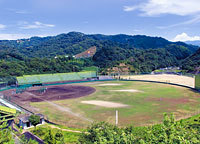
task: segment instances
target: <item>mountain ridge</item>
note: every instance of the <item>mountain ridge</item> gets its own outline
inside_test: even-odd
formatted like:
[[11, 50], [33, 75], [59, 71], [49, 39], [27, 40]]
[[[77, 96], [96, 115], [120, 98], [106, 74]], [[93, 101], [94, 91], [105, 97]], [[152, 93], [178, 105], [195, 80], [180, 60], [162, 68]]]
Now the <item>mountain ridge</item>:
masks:
[[[37, 60], [39, 64], [43, 58], [45, 59], [44, 64], [48, 59], [54, 62], [53, 58], [61, 56], [65, 56], [67, 55], [71, 57], [82, 53], [86, 51], [90, 48], [96, 46], [96, 52], [90, 57], [85, 58], [84, 62], [84, 66], [98, 66], [102, 72], [106, 72], [106, 70], [113, 67], [117, 67], [120, 63], [124, 63], [125, 65], [129, 66], [130, 71], [134, 73], [143, 72], [150, 72], [157, 69], [172, 66], [179, 66], [186, 70], [190, 71], [194, 68], [192, 62], [187, 65], [191, 65], [191, 67], [184, 66], [185, 61], [188, 57], [188, 59], [197, 53], [199, 48], [198, 46], [189, 45], [185, 43], [181, 42], [171, 42], [163, 38], [159, 37], [153, 37], [142, 35], [136, 35], [134, 36], [121, 34], [117, 35], [104, 35], [98, 34], [88, 35], [83, 33], [77, 32], [72, 32], [65, 34], [60, 34], [56, 36], [40, 37], [32, 37], [29, 39], [11, 40], [13, 41], [1, 40], [0, 43], [0, 50], [3, 54], [5, 51], [7, 56], [1, 56], [2, 62], [2, 67], [4, 67], [4, 60], [9, 61], [19, 61], [19, 67], [25, 67], [21, 64], [27, 59], [30, 61], [34, 60], [34, 64]], [[31, 72], [31, 74], [38, 71], [42, 71], [41, 69], [36, 71]], [[70, 71], [69, 70], [66, 66], [66, 71]], [[28, 68], [30, 66], [26, 63]], [[15, 54], [20, 56], [14, 56]], [[30, 73], [25, 71], [24, 73]], [[8, 53], [10, 50], [11, 54]], [[48, 67], [44, 69], [48, 69]], [[59, 70], [60, 72], [61, 66]]]
[[[161, 37], [153, 37], [142, 35], [133, 35], [135, 36], [122, 34], [114, 35], [90, 34], [88, 35], [83, 33], [77, 32], [70, 32], [66, 34], [64, 33], [56, 36], [38, 37], [32, 37], [29, 39], [22, 39], [9, 41], [5, 40], [0, 40], [0, 50], [3, 50], [2, 46], [7, 46], [11, 48], [13, 51], [13, 49], [20, 53], [20, 54], [32, 57], [53, 57], [57, 55], [75, 55], [84, 51], [93, 46], [97, 46], [97, 50], [101, 49], [104, 45], [109, 45], [116, 46], [128, 49], [134, 49], [132, 48], [143, 49], [151, 49], [164, 48], [169, 45], [174, 44], [179, 46], [183, 46], [188, 48], [190, 52], [188, 53], [189, 55], [195, 52], [198, 48], [197, 46], [189, 45], [186, 44], [182, 42], [171, 42]], [[49, 53], [44, 53], [47, 52]]]
[[194, 41], [186, 41], [185, 43], [194, 45], [199, 46], [200, 46], [200, 40], [196, 40]]

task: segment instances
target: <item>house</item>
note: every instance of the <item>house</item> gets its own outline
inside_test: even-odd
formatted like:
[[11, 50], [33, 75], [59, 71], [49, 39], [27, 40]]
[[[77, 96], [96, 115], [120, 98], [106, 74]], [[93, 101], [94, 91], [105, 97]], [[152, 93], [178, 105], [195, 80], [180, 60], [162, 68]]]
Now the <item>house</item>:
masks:
[[[19, 126], [23, 128], [21, 129], [27, 129], [33, 127], [33, 126], [29, 120], [30, 115], [26, 116], [28, 115], [23, 115], [19, 117]], [[40, 123], [38, 124], [44, 124], [45, 123], [44, 116], [45, 115], [39, 114], [35, 114], [38, 115], [40, 118]]]

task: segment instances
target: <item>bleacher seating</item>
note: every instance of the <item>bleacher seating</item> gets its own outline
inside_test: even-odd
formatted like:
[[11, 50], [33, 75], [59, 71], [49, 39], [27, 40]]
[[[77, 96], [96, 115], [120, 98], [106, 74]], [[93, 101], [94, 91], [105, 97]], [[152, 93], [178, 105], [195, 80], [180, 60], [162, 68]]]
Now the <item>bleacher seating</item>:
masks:
[[89, 72], [79, 72], [78, 75], [83, 78], [87, 78], [96, 77], [96, 72], [94, 71], [95, 72], [91, 71]]
[[28, 83], [24, 77], [17, 77], [17, 80], [19, 84], [23, 84]]
[[40, 81], [37, 76], [38, 75], [32, 75], [34, 76], [30, 75], [27, 75], [27, 76], [23, 78], [29, 83], [36, 83]]
[[76, 80], [81, 80], [82, 78], [76, 73], [62, 73], [64, 74], [59, 74], [61, 78], [61, 81]]
[[49, 82], [60, 81], [59, 77], [57, 75], [51, 74], [43, 74], [45, 75], [41, 75], [37, 76], [39, 77], [41, 82], [43, 83], [44, 82]]
[[26, 75], [21, 77], [17, 77], [18, 84], [20, 85], [24, 84], [37, 83], [44, 83], [60, 81], [65, 81], [76, 80], [80, 80], [94, 77], [98, 76], [96, 75], [96, 71], [87, 71], [85, 72], [81, 72], [65, 73], [48, 74], [32, 75]]

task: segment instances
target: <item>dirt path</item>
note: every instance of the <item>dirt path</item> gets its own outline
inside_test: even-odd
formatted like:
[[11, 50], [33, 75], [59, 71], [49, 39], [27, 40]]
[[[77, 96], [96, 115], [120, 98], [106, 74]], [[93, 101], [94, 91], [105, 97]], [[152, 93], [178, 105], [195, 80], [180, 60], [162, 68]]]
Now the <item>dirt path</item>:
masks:
[[[55, 107], [59, 110], [62, 111], [67, 112], [67, 113], [79, 118], [81, 118], [81, 119], [86, 121], [93, 122], [93, 121], [80, 115], [80, 114], [73, 112], [70, 108], [61, 106], [57, 104], [47, 100], [41, 98], [39, 98], [46, 102]], [[40, 97], [38, 97], [35, 95], [29, 92], [24, 92], [34, 97], [38, 98]]]
[[64, 129], [58, 127], [53, 125], [48, 125], [52, 128], [55, 128], [60, 130], [65, 131], [77, 133], [83, 133], [80, 131], [76, 130]]

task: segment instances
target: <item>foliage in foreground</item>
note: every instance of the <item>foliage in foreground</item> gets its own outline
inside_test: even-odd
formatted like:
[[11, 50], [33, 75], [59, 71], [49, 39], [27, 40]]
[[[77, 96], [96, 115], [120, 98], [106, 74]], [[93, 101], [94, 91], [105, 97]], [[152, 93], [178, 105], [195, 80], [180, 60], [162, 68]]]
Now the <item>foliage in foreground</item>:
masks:
[[[130, 144], [134, 143], [143, 144], [155, 143], [168, 144], [196, 144], [200, 143], [200, 115], [194, 116], [188, 119], [183, 120], [175, 122], [174, 116], [172, 114], [169, 116], [165, 114], [163, 122], [164, 123], [151, 126], [141, 127], [135, 127], [129, 126], [131, 127], [120, 128], [104, 122], [94, 124], [79, 136], [79, 134], [67, 132], [62, 132], [61, 130], [55, 129], [48, 127], [39, 127], [32, 130], [33, 134], [34, 134], [43, 139], [45, 143], [50, 144], [56, 144], [73, 143], [77, 142], [77, 138], [79, 137], [78, 143], [83, 144]], [[11, 129], [1, 129], [6, 127], [5, 123], [0, 126], [0, 143], [4, 143], [13, 144], [14, 142]], [[33, 144], [38, 143], [30, 139], [30, 141], [23, 142]]]
[[49, 144], [62, 144], [66, 143], [64, 141], [64, 136], [62, 131], [57, 129], [53, 129], [49, 127], [39, 127], [35, 129], [31, 132], [41, 138], [44, 142], [44, 143]]
[[21, 144], [38, 144], [38, 142], [37, 141], [30, 138], [31, 139], [28, 139], [23, 135], [20, 137], [21, 141], [20, 140]]
[[145, 144], [154, 143], [173, 144], [175, 143], [180, 144], [184, 143], [185, 144], [193, 143], [195, 144], [200, 143], [200, 118], [196, 119], [196, 123], [190, 123], [192, 122], [187, 123], [183, 121], [181, 121], [175, 122], [174, 116], [172, 114], [169, 116], [165, 114], [164, 117], [163, 123], [158, 125], [142, 127], [133, 127], [119, 128], [115, 126], [103, 122], [95, 124], [88, 128], [86, 133], [82, 133], [82, 134], [79, 140], [79, 143], [84, 144], [114, 144], [112, 143], [119, 144], [129, 144], [134, 143]]
[[7, 126], [6, 122], [3, 123], [0, 123], [0, 144], [4, 144], [5, 143], [10, 144], [14, 144], [14, 140], [13, 139], [11, 131], [12, 133], [12, 131], [10, 127], [8, 129]]
[[20, 133], [19, 133], [15, 131], [12, 131], [11, 127], [8, 127], [7, 123], [5, 121], [4, 123], [0, 123], [0, 144], [14, 144], [15, 142], [14, 138], [17, 134], [18, 136], [19, 137], [15, 139], [18, 141], [20, 141], [21, 144], [38, 144], [38, 142], [35, 142], [37, 141], [30, 139], [32, 138], [28, 139], [23, 135], [20, 136], [21, 131]]
[[[54, 144], [58, 144], [58, 143], [60, 144], [65, 143], [69, 144], [73, 143], [73, 144], [78, 142], [79, 136], [80, 138], [80, 133], [71, 132], [65, 131], [61, 131], [55, 128], [51, 128], [46, 126], [42, 126], [38, 127], [31, 132], [33, 133], [39, 137], [44, 140], [45, 143], [47, 143], [51, 140], [49, 139], [54, 139], [50, 142], [53, 144], [54, 142]], [[60, 135], [62, 137], [57, 137]], [[63, 139], [64, 137], [64, 141]]]

